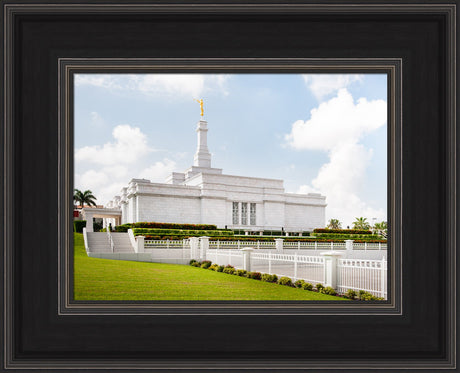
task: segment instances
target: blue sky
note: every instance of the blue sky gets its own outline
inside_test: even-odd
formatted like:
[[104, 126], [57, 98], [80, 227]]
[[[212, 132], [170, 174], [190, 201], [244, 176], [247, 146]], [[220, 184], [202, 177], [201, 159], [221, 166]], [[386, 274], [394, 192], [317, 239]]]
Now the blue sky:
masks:
[[351, 224], [355, 217], [364, 216], [371, 222], [386, 220], [387, 192], [387, 146], [386, 103], [387, 97], [386, 76], [381, 74], [349, 75], [325, 74], [248, 74], [214, 75], [210, 74], [86, 75], [78, 74], [75, 80], [75, 188], [93, 190], [99, 204], [106, 204], [132, 178], [145, 178], [162, 183], [171, 171], [183, 171], [192, 165], [196, 146], [196, 123], [200, 118], [199, 104], [193, 98], [204, 98], [204, 117], [208, 122], [208, 146], [212, 155], [212, 166], [223, 169], [225, 174], [283, 179], [286, 192], [300, 193], [319, 192], [327, 197], [326, 219], [338, 218], [344, 227]]

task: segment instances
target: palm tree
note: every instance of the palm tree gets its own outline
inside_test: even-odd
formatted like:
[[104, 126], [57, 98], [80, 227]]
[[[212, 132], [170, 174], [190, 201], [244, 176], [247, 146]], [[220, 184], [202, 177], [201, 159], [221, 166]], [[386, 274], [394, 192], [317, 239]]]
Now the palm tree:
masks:
[[328, 224], [327, 227], [327, 228], [332, 229], [341, 229], [341, 222], [337, 219], [330, 219]]
[[80, 205], [83, 209], [85, 203], [89, 206], [96, 206], [95, 202], [96, 198], [89, 189], [83, 192], [75, 188], [74, 193], [74, 201], [78, 201]]
[[370, 229], [370, 225], [367, 221], [367, 218], [361, 217], [357, 218], [354, 219], [356, 219], [353, 223], [353, 229], [362, 230], [366, 230]]
[[384, 237], [385, 239], [387, 236], [387, 228], [388, 230], [387, 222], [383, 221], [379, 223], [375, 223], [374, 227], [373, 228], [377, 234], [378, 234]]

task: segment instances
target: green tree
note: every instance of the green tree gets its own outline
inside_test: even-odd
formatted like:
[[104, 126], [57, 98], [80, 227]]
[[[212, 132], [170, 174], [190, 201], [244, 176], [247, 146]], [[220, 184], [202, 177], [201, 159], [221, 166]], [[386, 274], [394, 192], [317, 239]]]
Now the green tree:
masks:
[[374, 232], [386, 238], [387, 236], [387, 228], [388, 230], [387, 222], [383, 221], [379, 223], [375, 223], [374, 227], [373, 228]]
[[353, 229], [364, 230], [366, 230], [370, 229], [370, 225], [368, 221], [367, 223], [367, 218], [361, 217], [357, 218], [354, 219], [356, 219], [353, 223]]
[[328, 224], [327, 227], [327, 228], [332, 229], [341, 229], [341, 222], [337, 219], [330, 219]]
[[75, 188], [74, 193], [74, 201], [78, 202], [83, 209], [84, 204], [86, 204], [89, 206], [96, 206], [95, 202], [96, 198], [89, 189], [83, 192]]

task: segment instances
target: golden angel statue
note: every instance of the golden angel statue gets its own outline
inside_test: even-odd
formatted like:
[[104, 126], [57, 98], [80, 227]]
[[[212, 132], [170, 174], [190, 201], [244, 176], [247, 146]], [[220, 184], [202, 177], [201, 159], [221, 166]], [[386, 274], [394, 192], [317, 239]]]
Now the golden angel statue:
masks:
[[193, 99], [200, 104], [201, 116], [202, 118], [204, 114], [203, 105], [203, 99]]

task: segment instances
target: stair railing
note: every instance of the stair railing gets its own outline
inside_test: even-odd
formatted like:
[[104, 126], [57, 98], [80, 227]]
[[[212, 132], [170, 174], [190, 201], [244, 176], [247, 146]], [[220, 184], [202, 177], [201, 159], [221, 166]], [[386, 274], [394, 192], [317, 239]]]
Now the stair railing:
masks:
[[111, 248], [111, 251], [113, 254], [114, 250], [114, 244], [113, 239], [110, 232], [110, 226], [108, 226], [107, 229], [107, 233], [109, 244]]

